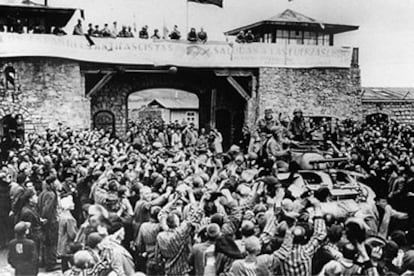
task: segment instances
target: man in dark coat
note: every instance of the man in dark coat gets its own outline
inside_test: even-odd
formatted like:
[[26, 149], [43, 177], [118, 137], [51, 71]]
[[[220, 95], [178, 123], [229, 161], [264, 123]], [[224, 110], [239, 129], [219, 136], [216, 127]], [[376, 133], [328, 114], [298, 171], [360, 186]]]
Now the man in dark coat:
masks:
[[9, 244], [8, 257], [8, 261], [11, 266], [15, 269], [15, 275], [18, 276], [32, 275], [34, 276], [38, 274], [38, 253], [36, 249], [36, 246], [34, 241], [27, 238], [26, 237], [30, 227], [30, 223], [22, 221], [16, 224], [14, 228], [16, 238], [12, 240]]
[[58, 218], [57, 214], [58, 200], [58, 196], [56, 190], [56, 177], [49, 176], [46, 180], [46, 185], [44, 190], [40, 193], [39, 198], [39, 208], [40, 216], [46, 220], [44, 227], [44, 235], [45, 239], [44, 246], [44, 260], [47, 271], [53, 271], [59, 269], [59, 267], [57, 264], [57, 254], [58, 232]]
[[0, 229], [0, 248], [7, 246], [8, 242], [12, 237], [12, 224], [10, 214], [11, 208], [10, 195], [9, 197], [10, 190], [9, 186], [11, 179], [10, 175], [4, 171], [0, 171]]

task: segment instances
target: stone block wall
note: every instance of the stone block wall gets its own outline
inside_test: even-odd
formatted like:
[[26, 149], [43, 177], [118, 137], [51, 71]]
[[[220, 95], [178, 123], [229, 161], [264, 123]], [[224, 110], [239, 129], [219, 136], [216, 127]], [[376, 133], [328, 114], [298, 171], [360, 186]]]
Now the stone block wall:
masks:
[[387, 102], [379, 103], [367, 102], [362, 103], [362, 111], [365, 116], [376, 113], [383, 113], [388, 115], [390, 119], [392, 119], [400, 123], [414, 124], [414, 102]]
[[361, 95], [360, 72], [358, 68], [342, 69], [335, 68], [309, 69], [269, 68], [260, 68], [259, 73], [258, 104], [258, 111], [259, 117], [262, 117], [266, 108], [272, 108], [277, 114], [281, 113], [285, 116], [291, 117], [292, 113], [295, 108], [301, 108], [305, 114], [324, 114], [361, 119]]
[[47, 128], [56, 128], [59, 122], [66, 126], [77, 129], [90, 127], [90, 101], [85, 96], [84, 79], [81, 73], [79, 63], [63, 59], [43, 58], [21, 58], [17, 59], [0, 59], [0, 65], [9, 64], [13, 66], [16, 72], [19, 91], [14, 101], [10, 98], [0, 98], [0, 118], [5, 115], [13, 113], [22, 113], [24, 117], [26, 129], [42, 132]]

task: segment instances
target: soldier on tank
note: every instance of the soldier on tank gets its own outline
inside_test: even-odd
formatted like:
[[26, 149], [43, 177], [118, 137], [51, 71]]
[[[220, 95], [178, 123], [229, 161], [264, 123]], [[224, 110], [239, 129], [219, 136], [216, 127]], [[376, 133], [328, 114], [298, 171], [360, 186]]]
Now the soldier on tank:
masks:
[[265, 112], [265, 116], [258, 121], [258, 127], [260, 132], [270, 132], [271, 128], [277, 125], [276, 120], [273, 115], [273, 110], [269, 108], [267, 109], [265, 109], [264, 114]]
[[303, 141], [307, 139], [308, 133], [307, 127], [304, 119], [302, 110], [300, 108], [296, 108], [293, 113], [293, 118], [289, 124], [288, 129], [290, 136], [291, 139], [297, 141]]

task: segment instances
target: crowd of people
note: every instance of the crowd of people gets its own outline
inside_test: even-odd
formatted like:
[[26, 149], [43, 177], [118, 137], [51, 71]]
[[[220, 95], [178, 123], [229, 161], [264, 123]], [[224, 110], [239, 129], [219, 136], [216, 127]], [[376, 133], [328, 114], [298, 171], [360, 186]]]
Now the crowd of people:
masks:
[[[223, 138], [217, 129], [196, 129], [193, 124], [166, 123], [148, 120], [130, 124], [126, 136], [121, 139], [103, 131], [73, 130], [69, 128], [49, 130], [43, 135], [28, 132], [24, 137], [11, 135], [11, 145], [3, 156], [0, 179], [0, 247], [8, 247], [8, 261], [18, 275], [36, 275], [42, 266], [48, 271], [62, 270], [67, 275], [133, 275], [138, 272], [148, 275], [414, 275], [414, 231], [414, 214], [410, 207], [414, 197], [414, 128], [387, 120], [365, 123], [352, 121], [324, 120], [316, 127], [308, 124], [300, 109], [295, 110], [293, 119], [289, 121], [278, 118], [269, 108], [253, 129], [243, 128], [242, 134], [228, 150], [222, 147]], [[323, 187], [315, 192], [307, 191], [295, 199], [288, 189], [295, 177], [282, 180], [277, 176], [282, 172], [298, 172], [291, 154], [300, 143], [309, 143], [311, 132], [317, 128], [322, 134], [318, 147], [325, 158], [342, 157], [339, 167], [358, 173], [361, 181], [376, 192], [375, 203], [360, 201], [361, 210], [339, 218], [322, 206], [330, 200]]]
[[66, 35], [66, 32], [64, 31], [62, 26], [53, 26], [49, 29], [46, 29], [45, 26], [40, 23], [41, 22], [36, 22], [35, 24], [29, 25], [28, 23], [24, 24], [22, 20], [14, 18], [12, 21], [7, 23], [9, 24], [0, 24], [0, 32], [6, 32], [22, 34], [24, 33], [37, 34], [46, 34], [51, 33], [55, 35]]
[[[135, 27], [123, 25], [120, 29], [116, 21], [114, 21], [111, 28], [106, 22], [103, 27], [89, 23], [87, 28], [85, 31], [81, 20], [78, 20], [77, 24], [74, 26], [72, 34], [75, 35], [87, 35], [90, 37], [98, 37], [117, 38], [115, 37], [130, 38], [137, 37], [141, 39], [150, 39], [155, 40], [162, 39], [181, 40], [182, 36], [177, 25], [174, 25], [173, 30], [170, 32], [165, 29], [161, 33], [159, 29], [154, 29], [152, 34], [149, 33], [149, 29], [147, 25], [143, 26], [138, 32]], [[47, 34], [48, 32], [42, 24], [37, 23], [29, 27], [25, 26], [19, 18], [14, 23], [9, 25], [4, 25], [0, 24], [0, 32], [23, 33], [43, 34]], [[195, 28], [191, 28], [187, 35], [186, 40], [195, 43], [203, 43], [207, 42], [208, 36], [206, 31], [201, 27], [198, 33]], [[62, 26], [55, 26], [50, 29], [49, 33], [60, 36], [67, 35]]]
[[[135, 28], [128, 26], [122, 26], [121, 30], [118, 29], [117, 22], [113, 22], [111, 29], [106, 23], [102, 29], [97, 25], [93, 26], [92, 22], [88, 24], [88, 28], [86, 32], [84, 32], [81, 19], [75, 26], [73, 30], [73, 35], [82, 35], [86, 34], [91, 37], [110, 37], [114, 38], [119, 37], [135, 37], [134, 32], [141, 39], [162, 39], [181, 40], [182, 36], [179, 30], [177, 25], [174, 25], [173, 29], [169, 34], [167, 30], [163, 30], [163, 34], [161, 36], [159, 29], [154, 29], [153, 33], [154, 34], [150, 35], [148, 25], [143, 26], [139, 32], [136, 32]], [[207, 40], [207, 34], [202, 27], [198, 33], [195, 28], [191, 28], [187, 36], [187, 41], [192, 42], [196, 42], [205, 43]]]

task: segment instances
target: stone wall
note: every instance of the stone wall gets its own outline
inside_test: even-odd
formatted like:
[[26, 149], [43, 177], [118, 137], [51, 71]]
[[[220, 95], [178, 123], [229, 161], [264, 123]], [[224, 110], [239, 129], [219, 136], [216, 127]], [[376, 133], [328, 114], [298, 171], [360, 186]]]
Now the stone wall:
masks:
[[361, 95], [360, 72], [358, 68], [344, 69], [327, 68], [321, 69], [299, 69], [277, 68], [260, 68], [259, 73], [258, 104], [258, 115], [263, 117], [264, 109], [271, 108], [277, 113], [281, 113], [285, 116], [291, 116], [294, 109], [298, 107], [302, 109], [305, 114], [322, 114], [335, 115], [343, 117], [349, 117], [357, 119], [361, 119]]
[[[265, 109], [269, 107], [290, 116], [294, 108], [301, 107], [305, 113], [314, 113], [331, 114], [346, 117], [361, 118], [360, 73], [358, 68], [344, 69], [297, 69], [275, 68], [260, 68], [257, 80], [257, 92], [251, 92], [252, 102], [246, 105], [232, 87], [229, 87], [225, 80], [214, 77], [211, 72], [193, 70], [173, 75], [123, 75], [117, 76], [89, 101], [85, 96], [85, 80], [82, 74], [78, 63], [62, 59], [44, 58], [21, 58], [17, 59], [0, 59], [0, 66], [9, 63], [15, 68], [18, 76], [19, 94], [15, 101], [3, 99], [0, 102], [0, 117], [12, 113], [22, 113], [28, 129], [44, 130], [46, 128], [55, 128], [59, 122], [65, 125], [75, 128], [88, 128], [91, 124], [91, 117], [99, 111], [105, 110], [110, 111], [115, 115], [115, 127], [122, 132], [126, 130], [127, 114], [127, 100], [129, 93], [149, 88], [177, 88], [192, 92], [198, 95], [200, 100], [200, 120], [201, 126], [206, 126], [210, 119], [210, 93], [213, 88], [218, 88], [217, 107], [231, 111], [231, 117], [245, 117], [245, 121], [252, 124], [257, 118], [262, 116]], [[395, 114], [402, 117], [407, 116], [406, 111], [395, 110]], [[241, 125], [231, 122], [232, 127], [241, 128]], [[253, 83], [249, 89], [256, 87]], [[237, 136], [232, 131], [231, 136]]]
[[414, 102], [388, 102], [379, 103], [367, 102], [363, 102], [362, 107], [362, 112], [364, 116], [376, 113], [383, 113], [388, 115], [390, 119], [392, 119], [400, 123], [414, 124]]
[[0, 59], [0, 64], [3, 65], [7, 63], [13, 66], [16, 72], [19, 90], [14, 100], [10, 97], [5, 97], [0, 99], [0, 118], [5, 115], [15, 113], [21, 113], [24, 117], [26, 129], [43, 132], [46, 128], [56, 128], [59, 122], [65, 126], [69, 126], [76, 129], [90, 127], [90, 102], [85, 96], [84, 81], [81, 73], [79, 64], [68, 60], [48, 58], [20, 58], [18, 59]]

